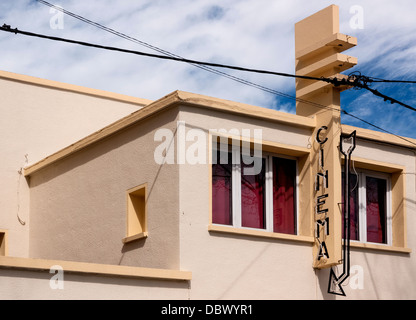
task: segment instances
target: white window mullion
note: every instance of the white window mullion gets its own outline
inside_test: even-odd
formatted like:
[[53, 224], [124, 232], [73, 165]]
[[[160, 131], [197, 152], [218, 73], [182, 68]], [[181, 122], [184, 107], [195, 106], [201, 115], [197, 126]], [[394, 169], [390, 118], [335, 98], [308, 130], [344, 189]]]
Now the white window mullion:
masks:
[[267, 155], [266, 159], [265, 178], [266, 178], [265, 187], [265, 200], [266, 218], [266, 231], [273, 232], [273, 157]]
[[241, 174], [240, 151], [240, 147], [232, 145], [232, 186], [233, 220], [233, 226], [239, 228], [240, 228], [242, 224], [241, 219]]
[[386, 200], [386, 205], [387, 233], [387, 245], [393, 245], [393, 241], [392, 222], [392, 209], [391, 203], [392, 199], [391, 198], [392, 194], [391, 189], [391, 181], [392, 180], [388, 179], [386, 181], [387, 185]]
[[298, 161], [296, 158], [296, 177], [295, 182], [296, 180], [295, 193], [296, 198], [295, 201], [295, 213], [294, 211], [295, 217], [296, 231], [296, 235], [299, 235], [299, 172]]
[[359, 175], [359, 241], [361, 242], [365, 242], [367, 241], [367, 237], [366, 208], [366, 175], [362, 173], [360, 174]]

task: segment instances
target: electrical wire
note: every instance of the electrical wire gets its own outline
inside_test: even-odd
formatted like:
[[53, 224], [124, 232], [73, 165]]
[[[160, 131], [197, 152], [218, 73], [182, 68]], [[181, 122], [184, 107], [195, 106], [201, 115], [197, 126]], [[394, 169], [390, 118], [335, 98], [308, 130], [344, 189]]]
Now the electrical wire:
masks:
[[[100, 45], [91, 43], [68, 39], [34, 33], [20, 30], [16, 28], [12, 29], [9, 25], [4, 24], [0, 29], [3, 31], [46, 39], [64, 42], [86, 46], [96, 48], [127, 53], [156, 58], [171, 60], [182, 62], [228, 68], [242, 71], [263, 73], [266, 74], [272, 74], [282, 76], [288, 76], [294, 78], [299, 78], [311, 80], [318, 80], [332, 83], [334, 79], [324, 78], [320, 78], [296, 75], [277, 72], [264, 70], [252, 69], [220, 64], [187, 59], [168, 56], [164, 56], [137, 51], [124, 49], [120, 48]], [[320, 108], [337, 111], [340, 110], [335, 108], [316, 103], [290, 96], [290, 95], [275, 91], [259, 85], [240, 79], [239, 80], [240, 82], [248, 84], [269, 92], [292, 99], [296, 101], [306, 103]]]
[[350, 113], [343, 109], [341, 109], [341, 112], [346, 115], [351, 117], [364, 123], [374, 128], [384, 132], [392, 135], [402, 140], [415, 146], [416, 146], [416, 143], [412, 142], [411, 140], [407, 139], [406, 138], [393, 133], [370, 122], [360, 118]]
[[[178, 55], [157, 47], [146, 42], [130, 36], [98, 23], [76, 14], [61, 7], [52, 4], [46, 1], [40, 0], [36, 0], [40, 3], [55, 9], [83, 22], [91, 25], [110, 33], [148, 48], [160, 53], [164, 54], [168, 56], [184, 59], [184, 58]], [[229, 79], [237, 82], [263, 91], [274, 95], [300, 102], [314, 106], [319, 108], [323, 108], [328, 109], [328, 107], [323, 105], [299, 98], [293, 96], [252, 82], [233, 75], [228, 74], [224, 72], [207, 66], [190, 63], [192, 65], [203, 70], [225, 77]]]
[[[114, 47], [100, 45], [92, 43], [45, 35], [21, 30], [16, 28], [12, 29], [10, 25], [4, 24], [0, 29], [2, 31], [30, 36], [80, 45], [113, 51], [128, 53], [144, 56], [162, 59], [171, 60], [188, 63], [202, 65], [233, 69], [235, 70], [282, 76], [302, 79], [324, 81], [338, 86], [345, 83], [345, 79], [339, 80], [335, 78], [313, 77], [303, 76], [284, 73], [265, 70], [254, 69], [207, 62], [200, 61], [169, 56], [159, 55]], [[384, 132], [391, 134], [416, 146], [416, 144], [405, 138], [394, 134], [371, 123], [349, 113], [345, 110], [341, 108], [339, 109], [331, 107], [290, 96], [285, 94], [279, 93], [280, 95], [291, 98], [299, 102], [302, 102], [314, 105], [320, 108], [343, 112], [344, 114], [352, 117]], [[253, 84], [254, 85], [262, 88], [267, 90], [267, 88]]]
[[214, 67], [225, 68], [236, 70], [256, 73], [273, 75], [310, 80], [327, 81], [325, 82], [334, 83], [333, 79], [321, 77], [321, 78], [306, 76], [297, 75], [285, 73], [266, 70], [248, 68], [236, 66], [222, 64], [175, 57], [173, 56], [159, 55], [140, 51], [132, 50], [109, 46], [106, 46], [87, 42], [52, 36], [45, 35], [21, 30], [16, 28], [12, 29], [9, 25], [4, 24], [0, 29], [0, 30], [17, 34], [21, 34], [29, 36], [75, 44], [101, 49], [126, 53], [155, 58], [175, 61]]
[[384, 101], [388, 101], [392, 104], [396, 103], [408, 109], [416, 112], [416, 108], [415, 108], [397, 100], [382, 93], [375, 89], [369, 87], [368, 83], [373, 82], [372, 78], [363, 75], [362, 76], [360, 72], [356, 71], [349, 74], [347, 79], [342, 79], [340, 80], [334, 79], [334, 85], [339, 85], [346, 84], [351, 86], [355, 89], [364, 89], [369, 91], [375, 95], [384, 99]]
[[[43, 0], [37, 0], [38, 2], [61, 12], [86, 23], [94, 26], [128, 40], [139, 44], [163, 54], [173, 57], [184, 59], [184, 58], [152, 45], [105, 26], [69, 11]], [[348, 76], [347, 85], [351, 85], [357, 88], [365, 89], [382, 98], [386, 101], [390, 101], [392, 104], [396, 103], [415, 112], [416, 109], [393, 98], [387, 96], [374, 89], [373, 89], [368, 86], [368, 82], [395, 82], [416, 83], [416, 81], [390, 80], [387, 80], [374, 77], [365, 77], [360, 74], [360, 72], [357, 78], [355, 71], [355, 77]], [[209, 66], [190, 63], [195, 66], [202, 69], [230, 79], [249, 86], [283, 97], [297, 100], [298, 99], [273, 89], [268, 88], [220, 71], [209, 67]], [[344, 84], [342, 80], [338, 81], [337, 79], [326, 79], [322, 77], [321, 80], [337, 85]], [[304, 100], [300, 102], [311, 104], [308, 101]], [[361, 82], [365, 79], [364, 83]]]
[[368, 77], [360, 75], [357, 75], [357, 72], [353, 72], [355, 73], [350, 74], [348, 78], [348, 82], [350, 83], [352, 82], [355, 89], [364, 89], [369, 91], [373, 94], [384, 99], [384, 101], [388, 101], [392, 104], [396, 103], [410, 110], [415, 111], [416, 111], [416, 108], [415, 108], [397, 100], [382, 93], [375, 89], [369, 87], [368, 83], [373, 81]]
[[[144, 52], [113, 47], [100, 45], [92, 43], [45, 35], [21, 30], [16, 28], [12, 29], [9, 25], [5, 24], [0, 29], [2, 31], [3, 31], [46, 39], [70, 43], [96, 48], [133, 54], [150, 57], [176, 61], [200, 65], [205, 65], [226, 68], [242, 71], [253, 72], [298, 78], [310, 80], [317, 80], [332, 83], [337, 80], [320, 77], [322, 78], [303, 76], [290, 74], [265, 70], [253, 69], [207, 62], [169, 56], [158, 55]], [[289, 95], [242, 79], [228, 75], [231, 78], [236, 79], [236, 81], [249, 85], [280, 96], [292, 99], [296, 101], [313, 105], [320, 108], [336, 110], [337, 109], [294, 97]]]
[[371, 82], [389, 83], [399, 83], [412, 84], [416, 84], [416, 81], [410, 80], [390, 80], [374, 77], [369, 77]]
[[[52, 4], [46, 1], [40, 0], [36, 0], [40, 3], [50, 7], [74, 18], [117, 36], [133, 42], [168, 56], [175, 57], [180, 59], [184, 59], [183, 57], [160, 48], [138, 39], [130, 36], [98, 23], [76, 14], [61, 7]], [[318, 104], [304, 100], [299, 99], [288, 94], [260, 85], [238, 77], [233, 75], [228, 74], [219, 70], [215, 69], [205, 65], [201, 65], [190, 63], [192, 65], [196, 67], [204, 70], [227, 78], [240, 83], [259, 89], [265, 92], [269, 93], [286, 98], [317, 106], [319, 106]]]

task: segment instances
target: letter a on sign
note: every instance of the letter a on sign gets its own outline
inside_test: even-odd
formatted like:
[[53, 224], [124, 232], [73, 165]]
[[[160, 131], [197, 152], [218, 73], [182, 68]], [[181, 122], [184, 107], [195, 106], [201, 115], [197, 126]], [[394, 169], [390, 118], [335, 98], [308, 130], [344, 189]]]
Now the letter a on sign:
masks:
[[326, 242], [322, 242], [320, 245], [320, 247], [318, 255], [318, 260], [319, 260], [324, 257], [328, 259], [329, 257], [328, 250], [325, 243]]

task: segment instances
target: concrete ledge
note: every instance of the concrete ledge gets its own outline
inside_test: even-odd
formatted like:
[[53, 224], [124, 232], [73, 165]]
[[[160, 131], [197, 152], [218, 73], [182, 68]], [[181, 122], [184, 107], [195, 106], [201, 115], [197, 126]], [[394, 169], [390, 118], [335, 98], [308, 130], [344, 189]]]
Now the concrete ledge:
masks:
[[148, 233], [146, 232], [142, 232], [131, 236], [128, 236], [122, 239], [122, 243], [125, 244], [136, 240], [143, 239], [147, 238], [148, 237]]
[[328, 51], [332, 48], [336, 48], [340, 52], [347, 50], [357, 45], [357, 38], [346, 35], [339, 33], [332, 34], [333, 35], [297, 52], [296, 53], [296, 59], [308, 59], [312, 56], [320, 54], [324, 51]]
[[405, 247], [399, 247], [373, 243], [361, 243], [359, 242], [351, 241], [350, 245], [352, 249], [353, 248], [358, 248], [376, 250], [388, 252], [403, 253], [405, 254], [409, 254], [413, 251], [409, 248]]
[[64, 272], [87, 274], [92, 274], [100, 276], [109, 276], [150, 279], [165, 280], [188, 281], [192, 279], [192, 273], [189, 271], [185, 271], [165, 269], [147, 268], [127, 266], [89, 263], [69, 261], [57, 260], [37, 259], [31, 258], [9, 257], [4, 256], [0, 258], [0, 268], [29, 270], [42, 271], [50, 271], [53, 266], [61, 266]]
[[3, 79], [37, 86], [56, 90], [60, 90], [80, 94], [87, 95], [99, 98], [105, 99], [112, 100], [124, 103], [133, 104], [140, 106], [145, 106], [153, 102], [153, 100], [139, 98], [121, 94], [109, 92], [102, 90], [89, 88], [60, 82], [51, 80], [43, 79], [31, 76], [24, 75], [0, 70], [0, 79]]
[[259, 237], [273, 239], [277, 239], [294, 241], [307, 243], [312, 244], [314, 243], [314, 237], [310, 236], [294, 235], [279, 233], [270, 232], [261, 230], [254, 229], [238, 228], [228, 226], [216, 225], [212, 224], [208, 226], [208, 232], [214, 232], [234, 234], [238, 235]]

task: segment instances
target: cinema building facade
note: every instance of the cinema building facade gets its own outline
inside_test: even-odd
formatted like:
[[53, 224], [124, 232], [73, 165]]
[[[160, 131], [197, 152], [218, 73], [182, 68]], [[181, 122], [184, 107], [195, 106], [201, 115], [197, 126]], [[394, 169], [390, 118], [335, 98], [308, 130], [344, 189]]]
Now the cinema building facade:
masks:
[[[340, 92], [348, 88], [315, 81], [301, 80], [296, 83], [298, 101], [296, 115], [177, 90], [154, 102], [5, 72], [0, 72], [0, 87], [3, 93], [2, 111], [10, 120], [3, 124], [1, 140], [4, 159], [1, 169], [1, 215], [0, 298], [5, 299], [415, 299], [416, 263], [414, 256], [416, 217], [416, 140], [340, 124]], [[340, 53], [356, 44], [356, 39], [339, 33], [338, 7], [331, 6], [296, 24], [296, 72], [300, 75], [334, 76], [354, 65], [355, 59]], [[349, 233], [343, 232], [346, 213], [349, 217]], [[309, 31], [320, 27], [319, 33]], [[345, 195], [350, 199], [346, 206]]]

